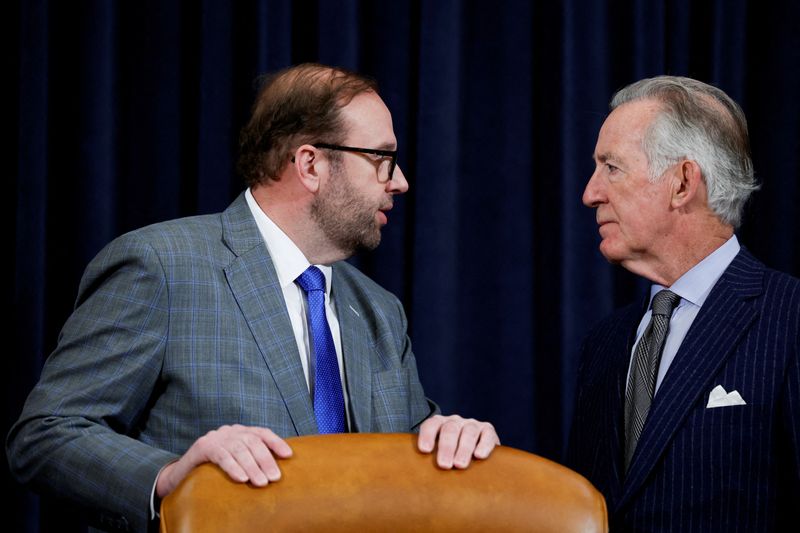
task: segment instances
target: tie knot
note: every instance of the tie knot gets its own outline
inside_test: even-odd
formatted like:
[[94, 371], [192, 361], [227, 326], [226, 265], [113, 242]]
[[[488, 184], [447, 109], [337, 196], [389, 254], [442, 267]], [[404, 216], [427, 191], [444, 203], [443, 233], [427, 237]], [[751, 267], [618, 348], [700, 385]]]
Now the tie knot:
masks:
[[680, 296], [668, 290], [660, 290], [654, 297], [651, 306], [653, 315], [662, 315], [670, 318], [675, 307], [680, 300]]
[[311, 265], [299, 276], [297, 277], [296, 281], [303, 289], [307, 293], [311, 291], [325, 291], [326, 283], [324, 275], [320, 269], [312, 265]]

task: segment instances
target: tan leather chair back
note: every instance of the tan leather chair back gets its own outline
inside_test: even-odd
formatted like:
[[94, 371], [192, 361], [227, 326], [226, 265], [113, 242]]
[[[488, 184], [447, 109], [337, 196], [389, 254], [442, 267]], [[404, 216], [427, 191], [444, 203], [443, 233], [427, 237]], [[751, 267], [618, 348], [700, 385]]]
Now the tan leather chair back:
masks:
[[434, 457], [417, 451], [415, 434], [340, 434], [299, 437], [287, 440], [294, 451], [293, 457], [279, 462], [283, 479], [262, 488], [233, 482], [216, 466], [208, 464], [197, 467], [161, 505], [161, 532], [166, 533], [285, 531], [377, 531], [462, 532], [466, 531], [600, 532], [608, 531], [604, 498], [580, 475], [551, 461], [517, 449], [501, 446], [485, 461], [474, 461], [468, 469], [444, 471], [436, 467]]

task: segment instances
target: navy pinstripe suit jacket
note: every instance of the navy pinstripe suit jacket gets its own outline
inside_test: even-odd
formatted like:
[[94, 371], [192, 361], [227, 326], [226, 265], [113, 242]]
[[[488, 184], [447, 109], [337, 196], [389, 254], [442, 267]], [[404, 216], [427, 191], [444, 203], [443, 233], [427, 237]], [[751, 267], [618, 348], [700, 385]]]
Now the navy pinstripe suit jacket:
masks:
[[[148, 521], [151, 489], [160, 468], [186, 450], [199, 436], [222, 425], [236, 423], [270, 428], [283, 437], [317, 433], [316, 422], [288, 313], [270, 256], [242, 194], [224, 213], [170, 221], [141, 229], [114, 240], [90, 263], [83, 277], [75, 309], [60, 335], [59, 341], [8, 440], [8, 455], [13, 474], [21, 481], [70, 499], [97, 516], [101, 526], [144, 530]], [[340, 326], [346, 379], [354, 429], [361, 432], [410, 432], [436, 408], [425, 399], [406, 331], [406, 320], [400, 301], [351, 266], [341, 262], [333, 265], [332, 286]]]
[[[743, 249], [720, 278], [691, 326], [654, 399], [627, 476], [623, 466], [623, 412], [625, 380], [636, 329], [645, 310], [642, 305], [629, 306], [610, 316], [593, 329], [583, 344], [577, 400], [568, 453], [568, 464], [586, 477], [606, 496], [612, 531], [661, 532], [776, 531], [782, 517], [793, 516], [791, 523], [797, 524], [796, 512], [800, 499], [800, 280], [767, 268]], [[747, 405], [706, 408], [710, 391], [718, 385], [739, 392]]]

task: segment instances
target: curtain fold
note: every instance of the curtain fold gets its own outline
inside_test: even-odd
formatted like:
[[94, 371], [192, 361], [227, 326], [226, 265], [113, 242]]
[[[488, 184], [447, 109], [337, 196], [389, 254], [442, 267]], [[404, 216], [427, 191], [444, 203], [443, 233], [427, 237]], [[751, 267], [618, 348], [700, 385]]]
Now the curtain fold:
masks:
[[[125, 232], [160, 220], [222, 210], [244, 187], [234, 171], [239, 130], [247, 119], [260, 74], [306, 60], [341, 65], [375, 77], [392, 113], [400, 151], [399, 164], [410, 181], [410, 192], [395, 202], [379, 249], [351, 260], [403, 301], [424, 386], [444, 410], [493, 421], [504, 443], [560, 460], [568, 433], [580, 341], [593, 323], [646, 290], [647, 283], [606, 262], [596, 249], [599, 241], [593, 211], [581, 205], [581, 194], [594, 166], [591, 156], [612, 92], [637, 79], [658, 74], [688, 75], [720, 86], [742, 105], [749, 120], [756, 174], [763, 186], [747, 209], [739, 240], [768, 265], [800, 277], [800, 32], [800, 2], [598, 0], [466, 2], [457, 1], [257, 0], [242, 2], [67, 2], [20, 0], [10, 9], [14, 24], [9, 51], [13, 88], [10, 153], [13, 182], [9, 230], [13, 235], [12, 346], [7, 365], [4, 434], [14, 422], [72, 306], [83, 267], [108, 241]], [[37, 509], [37, 498], [13, 484], [5, 469], [16, 531], [42, 531], [64, 525]]]

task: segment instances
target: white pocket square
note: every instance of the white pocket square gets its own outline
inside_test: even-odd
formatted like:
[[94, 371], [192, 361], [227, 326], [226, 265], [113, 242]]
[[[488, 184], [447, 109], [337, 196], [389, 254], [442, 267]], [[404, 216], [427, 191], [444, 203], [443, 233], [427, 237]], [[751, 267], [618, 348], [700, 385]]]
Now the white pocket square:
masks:
[[718, 385], [710, 393], [708, 402], [706, 408], [713, 408], [740, 405], [746, 405], [746, 403], [741, 396], [738, 391], [734, 390], [729, 393], [720, 385]]

